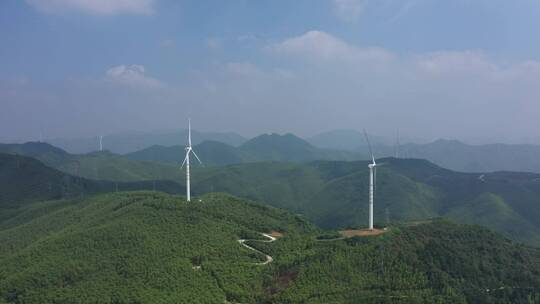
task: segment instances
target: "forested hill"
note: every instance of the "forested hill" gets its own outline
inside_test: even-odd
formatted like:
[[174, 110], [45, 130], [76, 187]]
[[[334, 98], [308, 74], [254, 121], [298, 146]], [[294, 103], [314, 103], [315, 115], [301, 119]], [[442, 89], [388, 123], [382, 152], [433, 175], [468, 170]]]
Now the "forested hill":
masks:
[[[383, 165], [378, 167], [375, 201], [375, 222], [381, 225], [398, 221], [413, 220], [444, 216], [463, 223], [479, 224], [495, 230], [513, 239], [540, 246], [540, 174], [501, 172], [481, 174], [456, 172], [439, 167], [425, 160], [388, 158], [377, 160]], [[366, 162], [317, 161], [303, 164], [270, 162], [266, 163], [241, 164], [194, 171], [194, 191], [199, 193], [222, 191], [264, 202], [302, 214], [320, 226], [331, 228], [354, 226], [367, 227], [369, 171]]]
[[86, 154], [71, 154], [47, 143], [32, 142], [21, 144], [0, 144], [0, 153], [5, 153], [17, 155], [29, 156], [39, 160], [48, 166], [69, 174], [97, 180], [110, 180], [127, 182], [131, 181], [154, 180], [178, 180], [183, 174], [179, 169], [179, 165], [171, 165], [145, 162], [143, 161], [134, 161], [108, 151], [93, 152]]
[[226, 195], [209, 195], [197, 198], [196, 202], [188, 204], [183, 197], [177, 197], [157, 192], [127, 192], [66, 201], [55, 201], [26, 206], [18, 216], [0, 223], [0, 227], [8, 227], [0, 231], [0, 298], [7, 303], [136, 303], [222, 303], [227, 299], [241, 299], [254, 303], [254, 298], [263, 293], [262, 284], [266, 268], [256, 264], [264, 261], [265, 256], [239, 245], [238, 238], [265, 240], [259, 233], [277, 231], [290, 235], [309, 235], [315, 231], [314, 227], [298, 217], [268, 206], [254, 204]]
[[[155, 192], [127, 192], [68, 200], [44, 202], [24, 206], [18, 216], [0, 222], [0, 303], [322, 303], [537, 303], [540, 299], [540, 250], [517, 245], [487, 230], [471, 226], [460, 226], [441, 221], [392, 226], [384, 235], [346, 239], [320, 239], [320, 232], [300, 217], [274, 208], [249, 202], [225, 194], [211, 194], [197, 197], [193, 203], [186, 203], [183, 198]], [[259, 233], [280, 232], [278, 239], [270, 243]], [[249, 248], [239, 243], [237, 239], [256, 239], [247, 241]]]
[[92, 180], [70, 175], [51, 168], [47, 166], [35, 159], [18, 155], [0, 153], [0, 218], [4, 216], [7, 209], [13, 209], [34, 201], [39, 201], [72, 198], [99, 193], [116, 191], [154, 189], [171, 193], [179, 193], [184, 191], [184, 186], [174, 182], [165, 180], [151, 181], [123, 182], [116, 182], [97, 180]]
[[0, 144], [0, 152], [3, 153], [27, 156], [38, 159], [52, 167], [55, 167], [64, 163], [72, 158], [70, 154], [65, 151], [61, 149], [46, 143], [34, 142], [28, 142], [23, 144]]
[[[397, 221], [422, 219], [440, 216], [449, 217], [459, 222], [479, 224], [495, 230], [513, 239], [540, 246], [540, 174], [509, 172], [481, 173], [461, 173], [445, 169], [423, 160], [390, 158], [378, 160], [386, 164], [378, 168], [375, 210], [375, 221], [380, 224]], [[305, 215], [310, 220], [321, 226], [331, 228], [367, 225], [368, 172], [367, 162], [317, 161], [306, 163], [265, 162], [261, 163], [251, 162], [219, 167], [213, 166], [193, 166], [192, 191], [199, 194], [217, 191], [225, 192], [266, 203]], [[28, 149], [28, 145], [15, 147], [28, 153], [39, 151], [40, 159], [66, 159], [58, 163], [56, 168], [69, 174], [61, 179], [54, 196], [45, 197], [52, 198], [81, 192], [75, 186], [73, 176], [78, 175], [86, 178], [138, 182], [134, 184], [120, 183], [120, 191], [130, 189], [153, 189], [156, 182], [159, 190], [184, 193], [185, 172], [179, 166], [132, 160], [105, 151], [81, 155], [71, 155], [46, 144], [37, 143], [38, 149]], [[22, 197], [31, 194], [24, 184], [19, 187], [10, 187], [7, 191], [18, 191]], [[40, 179], [40, 190], [49, 189], [49, 181]], [[106, 191], [115, 191], [117, 183], [105, 185]], [[172, 181], [162, 186], [160, 180]], [[216, 153], [211, 147], [208, 153]]]

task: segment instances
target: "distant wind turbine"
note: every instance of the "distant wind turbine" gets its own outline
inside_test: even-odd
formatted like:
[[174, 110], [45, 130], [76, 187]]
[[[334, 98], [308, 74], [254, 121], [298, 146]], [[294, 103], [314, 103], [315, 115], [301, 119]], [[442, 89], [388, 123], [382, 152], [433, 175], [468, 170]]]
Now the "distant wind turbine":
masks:
[[370, 171], [369, 184], [369, 230], [373, 230], [373, 215], [374, 193], [374, 185], [376, 185], [376, 168], [378, 165], [375, 160], [370, 142], [367, 133], [364, 128], [364, 133], [366, 141], [368, 145], [371, 157], [372, 163], [369, 164], [368, 167]]
[[181, 166], [182, 169], [185, 163], [186, 167], [186, 192], [187, 202], [191, 202], [190, 191], [190, 153], [194, 153], [193, 154], [199, 162], [201, 165], [202, 163], [201, 161], [195, 152], [192, 148], [191, 137], [191, 126], [190, 119], [188, 119], [188, 144], [185, 149], [186, 150], [186, 154], [183, 162]]
[[103, 151], [103, 137], [101, 134], [99, 137], [99, 151]]

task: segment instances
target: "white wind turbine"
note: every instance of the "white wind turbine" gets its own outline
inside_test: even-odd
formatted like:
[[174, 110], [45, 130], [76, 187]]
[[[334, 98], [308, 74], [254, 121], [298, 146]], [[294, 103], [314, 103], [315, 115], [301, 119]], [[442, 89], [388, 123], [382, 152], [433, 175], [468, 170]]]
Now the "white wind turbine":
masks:
[[369, 149], [371, 157], [372, 163], [369, 164], [368, 167], [370, 171], [369, 184], [369, 230], [373, 230], [373, 214], [374, 192], [374, 186], [376, 183], [376, 168], [379, 164], [376, 164], [375, 160], [369, 140], [367, 133], [364, 128], [364, 133]]
[[202, 163], [201, 161], [195, 152], [192, 148], [191, 137], [191, 128], [190, 119], [188, 119], [188, 144], [185, 149], [186, 151], [186, 155], [183, 162], [181, 166], [182, 169], [185, 163], [186, 167], [186, 192], [187, 202], [191, 202], [190, 191], [190, 153], [194, 153], [193, 154], [199, 162], [201, 165]]

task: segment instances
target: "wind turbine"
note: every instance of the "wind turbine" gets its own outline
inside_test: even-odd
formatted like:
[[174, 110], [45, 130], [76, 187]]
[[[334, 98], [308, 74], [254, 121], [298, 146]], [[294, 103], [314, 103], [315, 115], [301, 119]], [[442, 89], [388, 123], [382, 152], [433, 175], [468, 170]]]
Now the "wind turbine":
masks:
[[98, 151], [103, 151], [103, 137], [101, 134], [99, 137], [99, 148], [100, 150]]
[[375, 160], [370, 143], [367, 133], [364, 128], [364, 133], [366, 141], [368, 145], [371, 157], [372, 163], [368, 164], [368, 167], [370, 171], [369, 184], [369, 230], [373, 230], [373, 214], [374, 192], [374, 186], [376, 183], [376, 167], [378, 166], [375, 161]]
[[201, 161], [195, 152], [192, 148], [191, 137], [191, 126], [190, 119], [188, 119], [188, 144], [185, 149], [186, 150], [186, 154], [183, 162], [181, 166], [182, 169], [185, 163], [186, 167], [186, 192], [187, 202], [191, 202], [190, 189], [190, 153], [194, 153], [193, 154], [199, 162], [201, 165], [202, 163]]

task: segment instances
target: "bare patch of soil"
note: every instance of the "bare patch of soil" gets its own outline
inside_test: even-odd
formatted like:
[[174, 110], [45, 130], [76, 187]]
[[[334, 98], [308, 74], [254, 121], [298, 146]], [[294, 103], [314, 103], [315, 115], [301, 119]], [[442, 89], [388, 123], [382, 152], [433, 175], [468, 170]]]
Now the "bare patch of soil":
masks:
[[367, 229], [361, 229], [357, 230], [347, 230], [339, 231], [339, 232], [343, 237], [347, 238], [351, 238], [357, 236], [363, 237], [368, 236], [374, 236], [382, 234], [386, 232], [386, 230], [380, 229], [375, 229], [371, 230]]
[[284, 235], [283, 233], [273, 230], [268, 234], [271, 236], [277, 238], [283, 237]]

